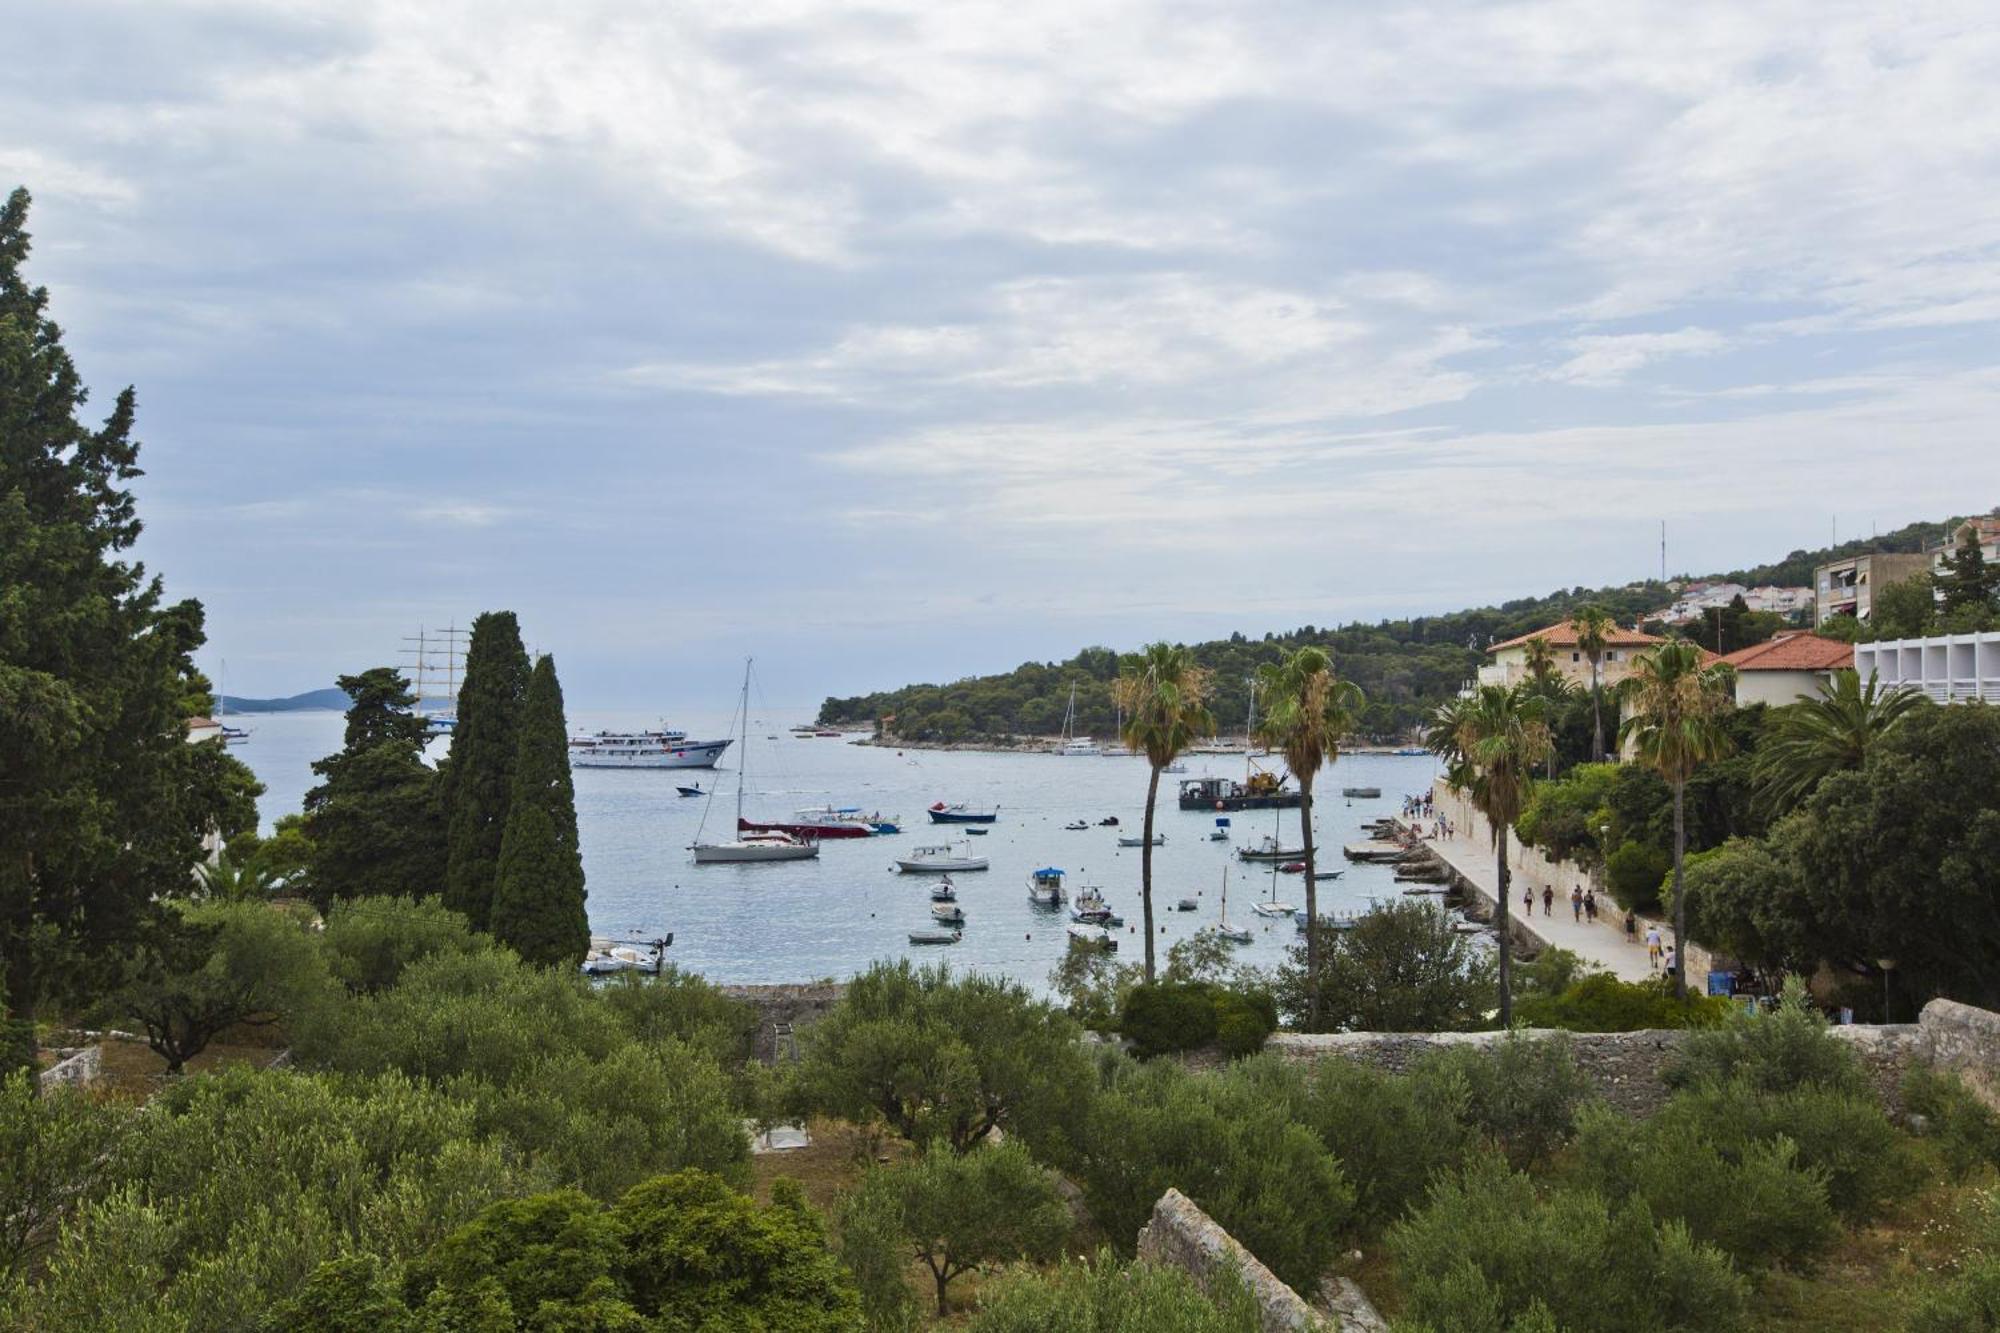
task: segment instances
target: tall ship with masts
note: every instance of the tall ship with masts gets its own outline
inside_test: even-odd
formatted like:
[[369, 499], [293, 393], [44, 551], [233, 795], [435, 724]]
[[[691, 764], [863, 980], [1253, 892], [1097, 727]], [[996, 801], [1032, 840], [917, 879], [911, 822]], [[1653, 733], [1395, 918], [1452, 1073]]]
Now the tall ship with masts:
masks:
[[432, 733], [450, 733], [455, 729], [457, 698], [462, 679], [470, 631], [453, 625], [434, 631], [420, 625], [418, 635], [405, 637], [402, 653], [416, 700], [415, 711], [426, 720]]

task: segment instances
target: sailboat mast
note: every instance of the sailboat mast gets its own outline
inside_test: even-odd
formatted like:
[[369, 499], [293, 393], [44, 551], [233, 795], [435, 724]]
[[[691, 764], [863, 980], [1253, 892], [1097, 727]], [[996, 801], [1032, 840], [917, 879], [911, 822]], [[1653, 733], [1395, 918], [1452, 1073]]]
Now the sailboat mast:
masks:
[[747, 757], [748, 741], [747, 700], [752, 658], [746, 657], [746, 663], [740, 703], [741, 727], [741, 751], [739, 755], [739, 778], [736, 805], [738, 836], [742, 827], [744, 787], [747, 779]]

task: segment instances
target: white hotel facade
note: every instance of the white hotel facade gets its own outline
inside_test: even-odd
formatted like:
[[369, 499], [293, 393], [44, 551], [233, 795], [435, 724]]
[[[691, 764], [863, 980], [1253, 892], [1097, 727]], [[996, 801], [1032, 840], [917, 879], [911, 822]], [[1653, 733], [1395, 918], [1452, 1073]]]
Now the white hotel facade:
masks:
[[1940, 704], [1979, 700], [2000, 704], [2000, 631], [1856, 644], [1854, 668], [1864, 683], [1874, 673], [1883, 688], [1902, 687], [1918, 689]]

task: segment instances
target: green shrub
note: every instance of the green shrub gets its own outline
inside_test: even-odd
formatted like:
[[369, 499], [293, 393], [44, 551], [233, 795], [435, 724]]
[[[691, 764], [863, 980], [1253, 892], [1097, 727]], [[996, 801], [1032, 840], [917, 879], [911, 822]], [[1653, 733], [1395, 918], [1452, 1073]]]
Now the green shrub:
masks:
[[1589, 1190], [1558, 1189], [1539, 1197], [1532, 1182], [1492, 1156], [1480, 1156], [1461, 1172], [1439, 1180], [1425, 1209], [1390, 1230], [1388, 1243], [1404, 1287], [1404, 1315], [1412, 1324], [1438, 1329], [1498, 1330], [1522, 1327], [1559, 1328], [1564, 1333], [1719, 1333], [1740, 1327], [1747, 1287], [1721, 1252], [1697, 1242], [1678, 1222], [1655, 1223], [1643, 1203], [1633, 1201], [1614, 1207]]
[[1782, 1138], [1795, 1146], [1797, 1167], [1821, 1175], [1829, 1204], [1846, 1219], [1869, 1217], [1911, 1177], [1910, 1164], [1903, 1144], [1874, 1097], [1810, 1084], [1782, 1092], [1763, 1092], [1743, 1079], [1727, 1084], [1706, 1083], [1675, 1095], [1654, 1118], [1653, 1127], [1685, 1126], [1705, 1137], [1727, 1156], [1741, 1159], [1752, 1144], [1772, 1144]]
[[1671, 871], [1672, 863], [1668, 853], [1649, 844], [1629, 841], [1619, 845], [1608, 857], [1605, 868], [1606, 887], [1620, 908], [1631, 911], [1644, 911], [1658, 906], [1661, 899], [1662, 882]]
[[0, 1291], [56, 1238], [56, 1232], [72, 1212], [92, 1195], [107, 1172], [106, 1155], [131, 1118], [125, 1108], [101, 1103], [75, 1089], [62, 1087], [40, 1092], [34, 1071], [22, 1070], [0, 1077]]
[[1118, 1056], [1105, 1062], [1105, 1087], [1092, 1101], [1074, 1163], [1065, 1170], [1083, 1189], [1096, 1225], [1127, 1255], [1162, 1192], [1178, 1187], [1285, 1280], [1309, 1290], [1330, 1263], [1351, 1212], [1354, 1195], [1338, 1162], [1312, 1130], [1293, 1117], [1304, 1094], [1302, 1077], [1272, 1057], [1259, 1055], [1209, 1074], [1195, 1075], [1171, 1060], [1140, 1064]]
[[1728, 1000], [1691, 994], [1683, 1001], [1675, 999], [1666, 976], [1639, 982], [1623, 982], [1610, 972], [1598, 972], [1581, 977], [1554, 994], [1539, 993], [1522, 996], [1515, 1005], [1515, 1021], [1524, 1026], [1590, 1032], [1620, 1032], [1693, 1027], [1714, 1027], [1724, 1022], [1732, 1006]]
[[1148, 983], [1135, 986], [1127, 996], [1119, 1031], [1133, 1043], [1134, 1053], [1143, 1058], [1204, 1046], [1217, 1037], [1218, 1015], [1214, 987], [1202, 982], [1182, 983]]
[[1121, 1268], [1108, 1252], [1092, 1260], [1063, 1264], [1052, 1271], [1020, 1274], [986, 1299], [969, 1325], [969, 1333], [1262, 1333], [1259, 1307], [1240, 1281], [1213, 1282], [1207, 1294], [1183, 1269], [1142, 1262]]
[[1983, 1165], [2000, 1166], [2000, 1118], [1954, 1075], [1918, 1065], [1907, 1074], [1901, 1087], [1907, 1112], [1924, 1117], [1924, 1137], [1936, 1146], [1946, 1167], [1954, 1179], [1962, 1179]]
[[1354, 1185], [1356, 1224], [1370, 1233], [1400, 1218], [1423, 1197], [1436, 1174], [1462, 1165], [1476, 1143], [1469, 1116], [1470, 1094], [1460, 1073], [1442, 1066], [1400, 1077], [1345, 1060], [1328, 1060], [1311, 1070], [1305, 1095], [1292, 1114], [1314, 1131]]
[[1664, 1073], [1669, 1086], [1685, 1087], [1704, 1082], [1725, 1083], [1741, 1079], [1760, 1091], [1781, 1092], [1809, 1085], [1858, 1093], [1867, 1091], [1867, 1082], [1850, 1047], [1830, 1034], [1825, 1018], [1813, 1007], [1801, 979], [1788, 979], [1778, 1007], [1769, 1013], [1733, 1006], [1725, 1023], [1717, 1029], [1691, 1032]]
[[37, 1071], [38, 1044], [34, 1026], [31, 1021], [13, 1018], [0, 1011], [0, 1081], [4, 1081], [17, 1071]]
[[1656, 1218], [1683, 1221], [1697, 1240], [1714, 1245], [1746, 1268], [1806, 1261], [1833, 1239], [1837, 1229], [1822, 1170], [1801, 1166], [1796, 1145], [1783, 1137], [1732, 1142], [1728, 1151], [1718, 1144], [1705, 1122], [1685, 1116], [1667, 1116], [1636, 1123], [1598, 1105], [1581, 1113], [1574, 1151], [1577, 1181], [1617, 1205], [1636, 1196]]
[[1436, 1051], [1419, 1062], [1414, 1072], [1431, 1080], [1455, 1079], [1464, 1089], [1466, 1122], [1498, 1144], [1517, 1167], [1543, 1160], [1571, 1135], [1579, 1108], [1594, 1094], [1589, 1080], [1576, 1065], [1568, 1038], [1529, 1038], [1511, 1032], [1489, 1049], [1461, 1046]]
[[1266, 1039], [1276, 1030], [1278, 1021], [1275, 1003], [1268, 991], [1218, 990], [1213, 998], [1216, 1017], [1215, 1040], [1225, 1053], [1234, 1056], [1251, 1055], [1261, 1050]]
[[436, 954], [470, 952], [493, 947], [490, 938], [473, 931], [463, 916], [444, 907], [437, 897], [417, 899], [404, 896], [351, 899], [334, 903], [326, 914], [322, 945], [331, 973], [353, 993], [373, 993], [397, 984], [407, 966]]

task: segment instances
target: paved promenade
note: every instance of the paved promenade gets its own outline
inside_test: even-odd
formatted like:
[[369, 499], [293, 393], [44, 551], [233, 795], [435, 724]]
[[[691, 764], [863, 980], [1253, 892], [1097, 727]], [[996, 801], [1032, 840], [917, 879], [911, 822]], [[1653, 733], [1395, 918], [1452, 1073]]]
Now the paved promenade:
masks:
[[[1646, 920], [1640, 920], [1638, 943], [1627, 943], [1623, 929], [1623, 913], [1607, 895], [1598, 895], [1602, 910], [1596, 924], [1574, 922], [1568, 896], [1577, 879], [1556, 882], [1524, 866], [1510, 837], [1511, 913], [1522, 928], [1545, 944], [1557, 946], [1578, 954], [1593, 968], [1609, 971], [1625, 981], [1643, 980], [1660, 974], [1650, 966], [1644, 940]], [[1495, 896], [1496, 873], [1495, 854], [1483, 817], [1454, 801], [1451, 808], [1440, 807], [1453, 824], [1454, 835], [1443, 839], [1425, 838], [1424, 842], [1490, 900]], [[1526, 882], [1533, 882], [1536, 906], [1532, 918], [1521, 917], [1521, 896]], [[1541, 889], [1546, 882], [1557, 890], [1552, 915], [1542, 916]], [[1671, 942], [1671, 932], [1662, 927], [1662, 937]]]

